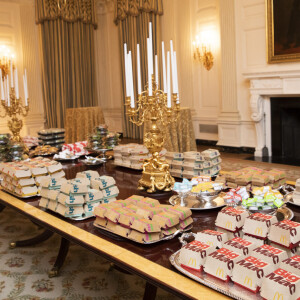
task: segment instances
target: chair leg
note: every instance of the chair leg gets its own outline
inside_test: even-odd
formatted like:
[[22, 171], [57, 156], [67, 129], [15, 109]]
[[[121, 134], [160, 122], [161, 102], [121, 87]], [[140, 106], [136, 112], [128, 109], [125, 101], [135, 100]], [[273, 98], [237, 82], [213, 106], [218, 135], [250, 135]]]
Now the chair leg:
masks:
[[24, 240], [12, 242], [11, 242], [9, 246], [11, 250], [17, 247], [32, 246], [47, 240], [48, 239], [53, 235], [53, 232], [49, 230], [45, 229], [43, 232], [36, 236], [32, 238]]
[[2, 204], [0, 204], [0, 211], [1, 213], [4, 209], [6, 207]]
[[67, 240], [63, 238], [61, 238], [60, 249], [53, 267], [48, 273], [49, 278], [55, 277], [58, 276], [60, 270], [65, 261], [66, 257], [68, 253], [70, 242]]
[[144, 293], [143, 300], [154, 300], [156, 298], [157, 288], [157, 287], [147, 282], [146, 283], [145, 289]]

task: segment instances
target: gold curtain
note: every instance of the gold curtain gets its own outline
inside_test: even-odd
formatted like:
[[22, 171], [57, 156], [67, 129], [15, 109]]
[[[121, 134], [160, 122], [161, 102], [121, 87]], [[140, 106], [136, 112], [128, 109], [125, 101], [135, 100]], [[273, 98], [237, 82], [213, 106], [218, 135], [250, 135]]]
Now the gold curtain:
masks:
[[[54, 13], [48, 14], [45, 7], [52, 7], [50, 4], [56, 3], [52, 8], [58, 7], [57, 3], [85, 3], [86, 2], [93, 3], [92, 0], [71, 0], [66, 1], [62, 0], [54, 1], [52, 0], [36, 1], [37, 22], [39, 23], [40, 43], [40, 48], [42, 71], [42, 82], [44, 103], [46, 119], [48, 127], [64, 127], [64, 121], [66, 108], [85, 107], [97, 105], [96, 77], [94, 47], [94, 32], [95, 24], [90, 20], [94, 20], [91, 16], [87, 17], [86, 10], [81, 12], [86, 18], [69, 18], [67, 22], [59, 10]], [[69, 13], [73, 16], [78, 15]]]
[[147, 44], [146, 42], [149, 35], [149, 22], [152, 21], [153, 35], [153, 55], [158, 54], [158, 61], [161, 61], [160, 57], [161, 37], [160, 15], [163, 13], [162, 4], [162, 0], [117, 0], [115, 9], [115, 23], [119, 26], [120, 48], [122, 68], [123, 94], [122, 98], [123, 120], [123, 131], [125, 137], [136, 138], [143, 138], [143, 128], [130, 123], [125, 113], [124, 105], [125, 95], [125, 79], [124, 56], [124, 43], [127, 43], [127, 49], [132, 52], [133, 61], [133, 70], [135, 93], [137, 96], [137, 82], [136, 49], [136, 45], [140, 44], [141, 62], [141, 75], [142, 87], [144, 87], [147, 81]]

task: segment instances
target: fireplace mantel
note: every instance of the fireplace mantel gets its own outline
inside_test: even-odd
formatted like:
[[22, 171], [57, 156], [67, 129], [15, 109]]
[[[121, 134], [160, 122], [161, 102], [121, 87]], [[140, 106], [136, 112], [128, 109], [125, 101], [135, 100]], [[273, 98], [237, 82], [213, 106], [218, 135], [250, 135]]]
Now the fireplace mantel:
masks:
[[[270, 101], [270, 97], [291, 96], [300, 96], [300, 73], [299, 69], [294, 71], [270, 72], [244, 73], [243, 76], [250, 81], [249, 92], [250, 90], [250, 96], [251, 118], [255, 122], [256, 134], [256, 143], [255, 156], [262, 156], [262, 148], [266, 145], [268, 147], [270, 156], [272, 155], [271, 150], [271, 122]], [[265, 123], [266, 125], [264, 129], [264, 114], [265, 116]]]

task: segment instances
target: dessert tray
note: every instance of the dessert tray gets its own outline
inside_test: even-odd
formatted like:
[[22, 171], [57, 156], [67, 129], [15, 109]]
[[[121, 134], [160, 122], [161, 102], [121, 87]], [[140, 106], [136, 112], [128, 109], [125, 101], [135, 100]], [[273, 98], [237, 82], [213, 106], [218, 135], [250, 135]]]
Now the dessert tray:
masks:
[[127, 237], [124, 237], [115, 233], [112, 231], [99, 225], [94, 223], [94, 226], [98, 228], [103, 233], [108, 235], [113, 238], [117, 238], [118, 240], [122, 239], [123, 240], [128, 240], [136, 242], [136, 243], [148, 245], [149, 244], [154, 244], [163, 241], [170, 240], [177, 236], [177, 235], [187, 231], [191, 230], [193, 226], [191, 225], [186, 228], [182, 230], [177, 230], [174, 234], [167, 236], [155, 241], [145, 242], [141, 242], [131, 239]]
[[[184, 199], [186, 206], [192, 210], [207, 210], [214, 209], [226, 206], [226, 205], [225, 201], [223, 204], [219, 205], [216, 204], [212, 201], [207, 201], [200, 199], [199, 198], [198, 194], [194, 193], [188, 193], [188, 194]], [[179, 195], [174, 195], [169, 199], [169, 203], [172, 205], [180, 205], [181, 200]], [[215, 198], [219, 195], [220, 196], [222, 196], [222, 192], [218, 191], [219, 192], [215, 194], [213, 198]]]
[[169, 259], [172, 265], [179, 271], [192, 279], [217, 291], [221, 293], [234, 299], [243, 300], [259, 300], [263, 299], [259, 293], [256, 294], [248, 290], [233, 283], [232, 281], [226, 282], [207, 274], [205, 272], [201, 271], [194, 270], [187, 268], [181, 266], [178, 261], [180, 250], [171, 255]]

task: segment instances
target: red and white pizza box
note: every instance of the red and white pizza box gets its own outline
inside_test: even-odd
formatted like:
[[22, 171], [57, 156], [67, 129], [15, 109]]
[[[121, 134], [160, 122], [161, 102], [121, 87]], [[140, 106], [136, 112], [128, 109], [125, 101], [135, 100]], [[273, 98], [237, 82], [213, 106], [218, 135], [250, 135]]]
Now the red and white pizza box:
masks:
[[280, 265], [281, 261], [286, 259], [287, 258], [288, 258], [287, 252], [278, 248], [273, 247], [269, 245], [266, 244], [256, 248], [252, 251], [251, 255], [269, 263], [271, 263], [275, 265], [277, 267]]
[[232, 272], [236, 263], [237, 262], [242, 259], [241, 255], [237, 253], [225, 248], [221, 248], [208, 255], [206, 261], [204, 265], [204, 271], [209, 274], [224, 281], [228, 281], [232, 275]]
[[255, 293], [257, 293], [261, 287], [264, 276], [274, 271], [275, 267], [274, 265], [259, 259], [252, 256], [249, 256], [241, 260], [236, 263], [232, 275], [232, 281], [237, 284]]
[[298, 246], [300, 241], [300, 223], [288, 220], [283, 220], [272, 225], [270, 231], [269, 236], [268, 236], [270, 241], [277, 244], [282, 245], [288, 248], [293, 248]]
[[280, 265], [281, 268], [286, 270], [297, 275], [298, 276], [300, 276], [300, 257], [299, 255], [295, 255], [282, 261]]
[[240, 254], [244, 256], [246, 256], [250, 255], [253, 249], [257, 247], [255, 243], [250, 241], [248, 241], [239, 237], [236, 237], [224, 243], [224, 248], [226, 248], [230, 250]]
[[276, 216], [273, 216], [260, 213], [254, 213], [246, 218], [245, 223], [243, 227], [243, 232], [247, 234], [259, 237], [266, 238], [270, 230], [271, 225], [277, 222], [277, 220]]
[[179, 263], [183, 266], [197, 270], [203, 269], [202, 268], [208, 255], [215, 251], [215, 248], [205, 243], [194, 240], [181, 248], [179, 255]]
[[261, 288], [261, 295], [264, 299], [277, 300], [300, 300], [300, 277], [288, 271], [281, 268], [277, 268], [274, 272], [270, 273], [264, 277]]
[[209, 245], [214, 247], [214, 249], [223, 247], [225, 242], [229, 240], [228, 239], [227, 233], [211, 230], [207, 229], [197, 233], [195, 237], [195, 240], [198, 241], [203, 242]]

